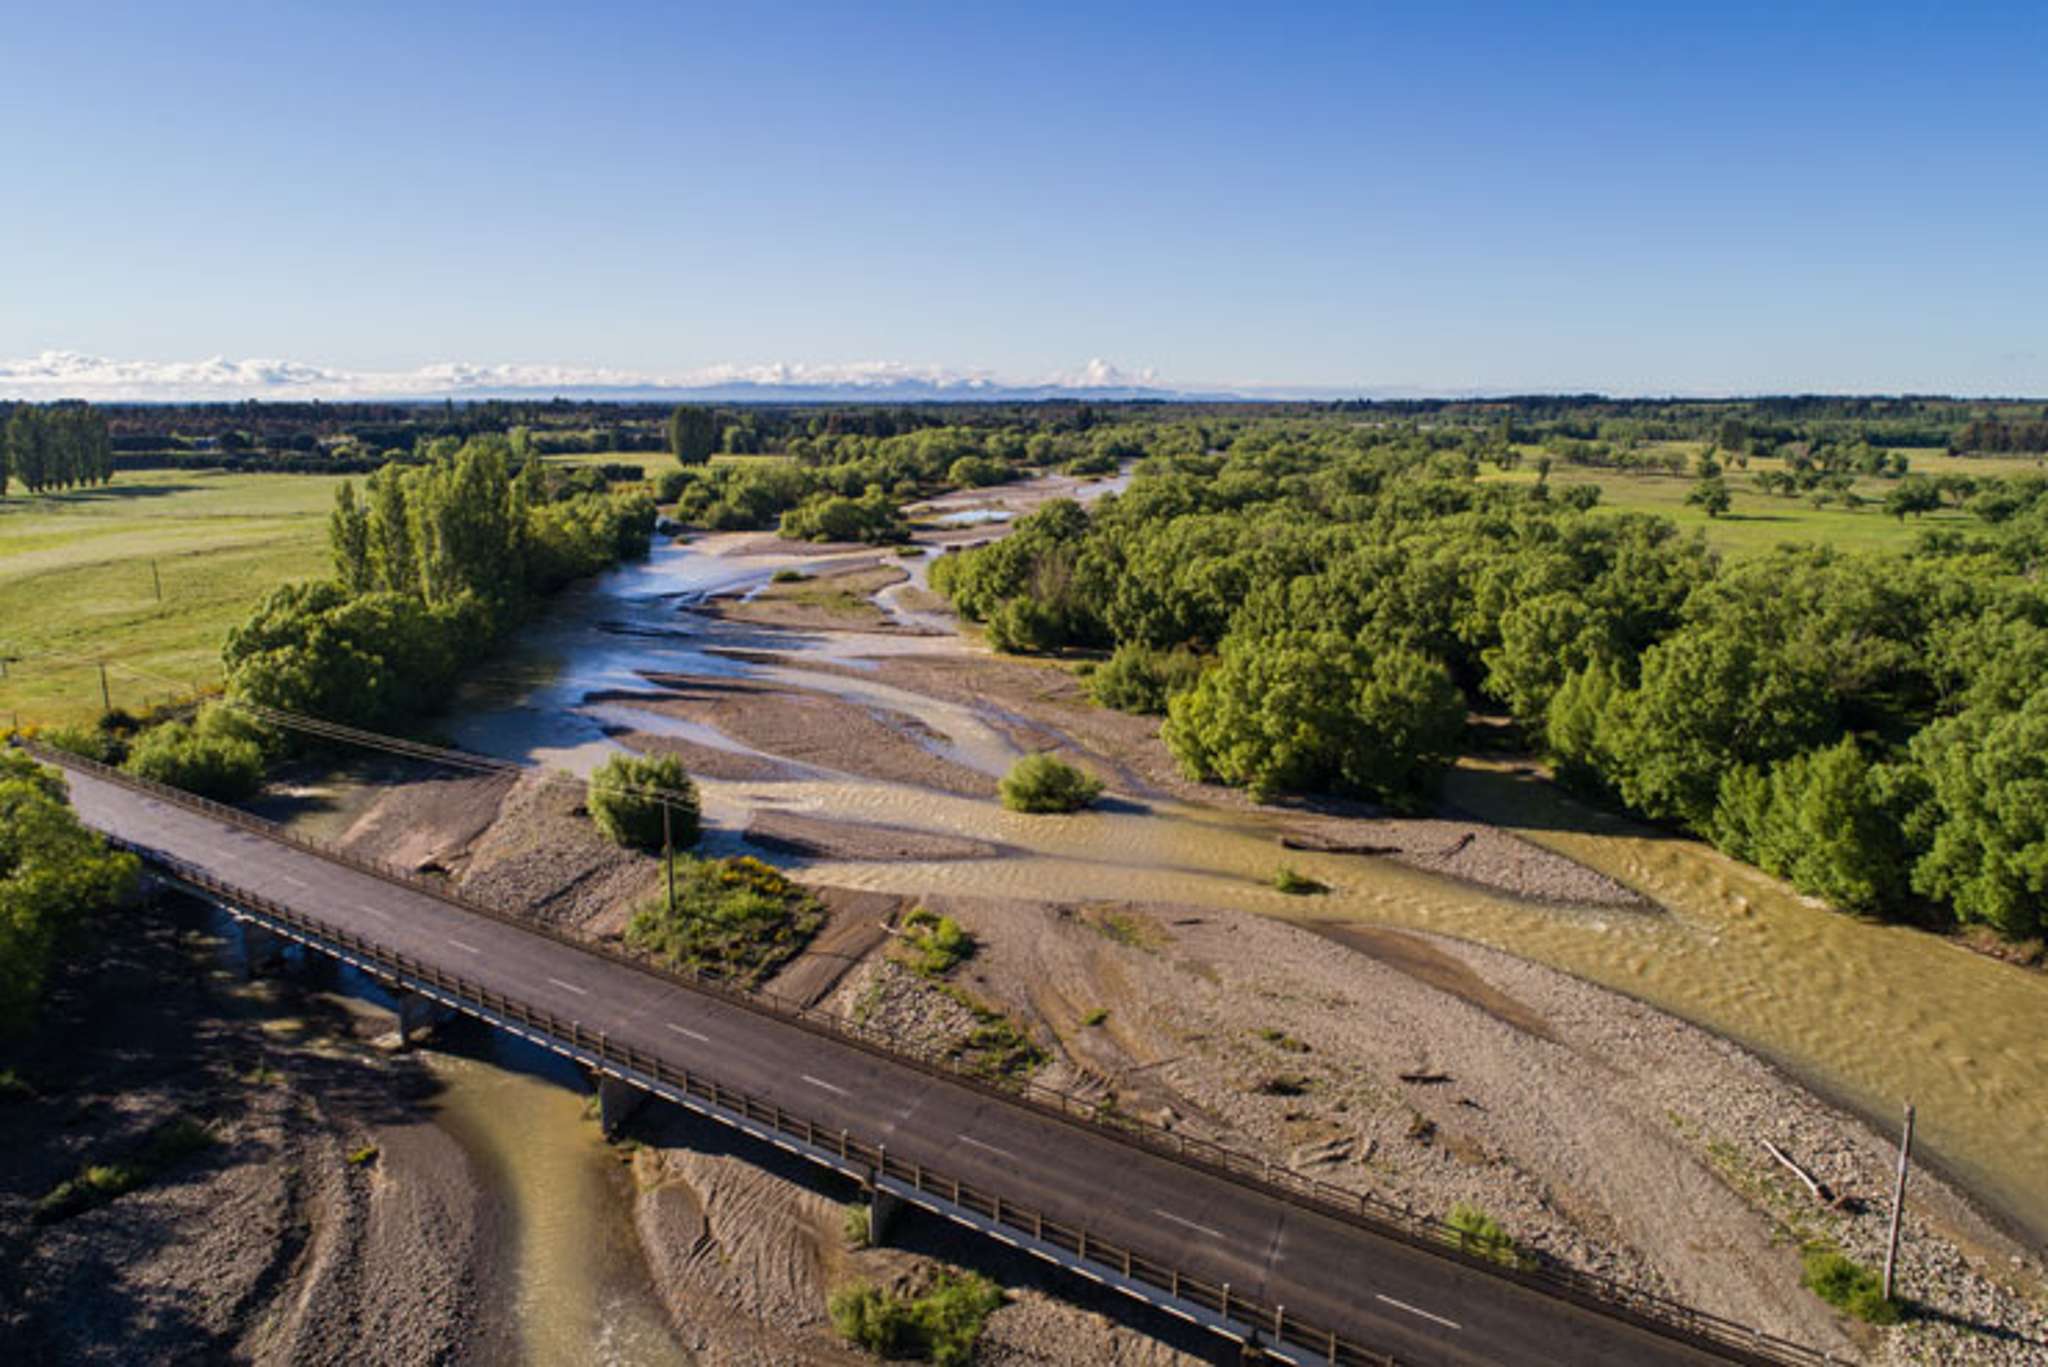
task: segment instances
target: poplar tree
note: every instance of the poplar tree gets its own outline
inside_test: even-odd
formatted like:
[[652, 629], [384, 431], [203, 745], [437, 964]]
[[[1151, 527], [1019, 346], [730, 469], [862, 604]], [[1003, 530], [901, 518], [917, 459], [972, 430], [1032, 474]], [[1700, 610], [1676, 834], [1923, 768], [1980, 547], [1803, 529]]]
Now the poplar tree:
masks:
[[679, 463], [687, 466], [705, 464], [717, 448], [719, 434], [713, 410], [702, 406], [679, 405], [670, 416], [667, 430], [669, 449]]
[[335, 506], [330, 521], [330, 539], [337, 577], [353, 594], [369, 591], [373, 586], [370, 558], [370, 527], [367, 512], [357, 503], [352, 481], [345, 480], [336, 492]]

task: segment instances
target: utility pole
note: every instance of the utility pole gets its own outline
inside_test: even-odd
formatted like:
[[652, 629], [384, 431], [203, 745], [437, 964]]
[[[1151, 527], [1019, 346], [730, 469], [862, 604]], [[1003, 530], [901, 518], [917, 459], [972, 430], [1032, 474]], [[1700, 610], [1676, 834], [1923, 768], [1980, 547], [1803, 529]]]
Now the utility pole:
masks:
[[1900, 1238], [1902, 1212], [1914, 1125], [1914, 1107], [1909, 1101], [1905, 1107], [1904, 1127], [1901, 1142], [1890, 1221], [1888, 1246], [1883, 1277], [1883, 1295], [1886, 1300], [1892, 1299], [1894, 1289], [1895, 1267]]
[[99, 677], [103, 699], [103, 715], [112, 711], [105, 661], [100, 661], [98, 665]]
[[676, 912], [674, 854], [672, 839], [671, 810], [669, 802], [664, 797], [662, 804], [664, 843], [664, 856], [666, 875], [667, 897], [667, 909], [672, 921]]
[[151, 563], [156, 599], [160, 605], [163, 601], [163, 593], [160, 574], [157, 561], [153, 559]]

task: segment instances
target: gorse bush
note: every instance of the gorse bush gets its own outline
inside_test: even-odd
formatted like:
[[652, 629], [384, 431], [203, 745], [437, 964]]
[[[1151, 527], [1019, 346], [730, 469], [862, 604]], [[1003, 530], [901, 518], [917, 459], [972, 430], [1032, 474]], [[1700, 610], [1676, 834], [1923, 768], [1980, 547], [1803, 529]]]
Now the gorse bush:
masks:
[[647, 900], [627, 923], [627, 943], [670, 964], [754, 984], [799, 952], [824, 922], [824, 908], [799, 886], [772, 867], [752, 857], [711, 860], [684, 857], [676, 862], [676, 909], [669, 911], [665, 891]]
[[1085, 808], [1099, 797], [1104, 787], [1101, 780], [1042, 751], [1018, 760], [999, 785], [1002, 804], [1010, 810], [1028, 813], [1069, 813]]
[[698, 793], [680, 760], [674, 756], [616, 754], [597, 767], [589, 778], [586, 805], [595, 824], [615, 844], [654, 852], [664, 848], [664, 807], [667, 811], [667, 835], [677, 850], [693, 847], [702, 832]]

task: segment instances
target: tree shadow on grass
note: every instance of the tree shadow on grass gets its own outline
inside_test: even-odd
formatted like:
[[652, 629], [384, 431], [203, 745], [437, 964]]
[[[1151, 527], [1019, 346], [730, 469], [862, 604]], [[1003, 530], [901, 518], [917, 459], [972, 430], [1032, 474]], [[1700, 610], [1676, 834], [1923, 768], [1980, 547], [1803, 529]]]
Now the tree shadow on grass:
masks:
[[46, 503], [88, 505], [119, 502], [130, 499], [156, 498], [195, 491], [199, 486], [185, 482], [163, 482], [129, 483], [117, 482], [110, 485], [75, 489], [33, 496], [36, 500]]

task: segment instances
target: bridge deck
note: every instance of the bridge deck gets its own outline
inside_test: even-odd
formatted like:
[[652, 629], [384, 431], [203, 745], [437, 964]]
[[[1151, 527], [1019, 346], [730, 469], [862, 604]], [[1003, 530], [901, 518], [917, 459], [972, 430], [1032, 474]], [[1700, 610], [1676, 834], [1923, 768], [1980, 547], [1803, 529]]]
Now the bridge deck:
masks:
[[498, 920], [67, 765], [74, 806], [87, 824], [353, 934], [376, 941], [695, 1073], [707, 1074], [816, 1123], [886, 1145], [890, 1154], [923, 1164], [1267, 1303], [1409, 1363], [1693, 1364], [1721, 1359], [1633, 1324], [1286, 1202], [1277, 1197], [969, 1088], [669, 980]]

